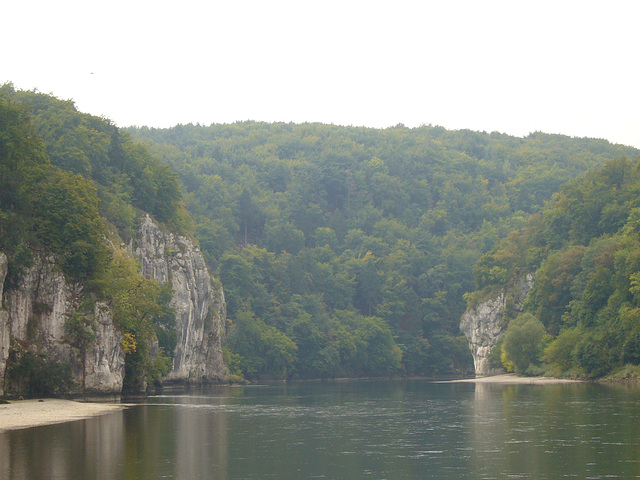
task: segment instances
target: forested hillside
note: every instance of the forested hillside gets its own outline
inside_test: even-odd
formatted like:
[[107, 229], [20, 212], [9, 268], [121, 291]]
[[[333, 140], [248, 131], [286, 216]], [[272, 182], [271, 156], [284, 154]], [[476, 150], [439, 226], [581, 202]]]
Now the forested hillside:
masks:
[[[65, 325], [65, 334], [70, 344], [82, 350], [94, 340], [94, 304], [102, 301], [112, 309], [115, 323], [125, 335], [125, 390], [139, 391], [144, 382], [157, 380], [169, 367], [175, 339], [172, 329], [174, 314], [167, 304], [171, 298], [170, 287], [144, 278], [139, 272], [137, 263], [119, 247], [129, 240], [137, 218], [147, 211], [160, 220], [176, 227], [188, 228], [189, 217], [181, 203], [181, 192], [178, 178], [170, 169], [153, 158], [146, 147], [137, 144], [107, 120], [78, 112], [73, 103], [35, 92], [16, 91], [10, 84], [0, 86], [0, 251], [8, 256], [8, 272], [4, 290], [18, 288], [21, 275], [40, 255], [51, 259], [64, 274], [66, 280], [82, 286], [82, 304]], [[59, 394], [71, 389], [67, 365], [35, 355], [31, 344], [12, 342], [7, 365], [8, 376], [25, 386], [25, 392], [32, 395]], [[154, 358], [147, 355], [157, 337], [163, 350]], [[44, 309], [47, 305], [35, 305], [33, 309]]]
[[[156, 336], [167, 353], [174, 347], [167, 288], [139, 276], [135, 263], [117, 248], [130, 240], [144, 211], [175, 230], [196, 238], [208, 262], [224, 285], [229, 321], [225, 357], [233, 373], [248, 377], [305, 378], [384, 375], [438, 375], [466, 372], [472, 368], [466, 341], [457, 327], [467, 301], [471, 303], [513, 283], [518, 275], [537, 270], [536, 283], [527, 305], [529, 316], [515, 320], [511, 329], [534, 333], [536, 358], [524, 365], [508, 354], [515, 333], [505, 337], [503, 362], [521, 371], [560, 370], [598, 374], [634, 360], [637, 331], [633, 325], [636, 246], [633, 233], [638, 150], [602, 141], [536, 133], [524, 138], [434, 127], [373, 129], [317, 124], [272, 124], [251, 122], [206, 126], [182, 125], [169, 129], [117, 128], [109, 120], [78, 112], [72, 102], [3, 85], [0, 89], [0, 250], [9, 256], [8, 289], [29, 264], [35, 251], [51, 253], [70, 280], [85, 284], [86, 315], [77, 315], [68, 323], [68, 333], [80, 346], [91, 334], [91, 302], [108, 301], [128, 338], [129, 388], [166, 370], [168, 357], [160, 355], [152, 366], [145, 354]], [[15, 372], [29, 366], [14, 357]], [[569, 348], [579, 335], [582, 347]], [[560, 189], [552, 205], [544, 205]]]
[[224, 283], [230, 325], [227, 341], [227, 357], [233, 372], [249, 376], [332, 377], [342, 375], [365, 376], [387, 374], [422, 375], [461, 373], [473, 369], [465, 340], [457, 325], [466, 306], [463, 296], [476, 288], [471, 267], [513, 229], [524, 228], [530, 215], [539, 212], [562, 184], [621, 155], [634, 159], [639, 151], [602, 141], [536, 133], [523, 138], [427, 126], [411, 129], [400, 125], [384, 130], [317, 124], [274, 124], [246, 122], [211, 126], [180, 125], [170, 129], [130, 128], [133, 137], [147, 143], [151, 151], [182, 179], [186, 204], [196, 223], [196, 236], [209, 262]]
[[610, 161], [603, 167], [564, 185], [549, 207], [532, 217], [524, 229], [511, 235], [492, 251], [481, 258], [474, 270], [479, 290], [469, 297], [470, 302], [475, 302], [499, 289], [509, 289], [517, 277], [528, 272], [535, 272], [535, 282], [525, 305], [525, 313], [510, 319], [504, 341], [495, 348], [492, 360], [518, 372], [530, 374], [548, 372], [552, 374], [595, 377], [614, 374], [638, 376], [640, 361], [640, 167], [636, 155], [635, 159], [621, 158]]

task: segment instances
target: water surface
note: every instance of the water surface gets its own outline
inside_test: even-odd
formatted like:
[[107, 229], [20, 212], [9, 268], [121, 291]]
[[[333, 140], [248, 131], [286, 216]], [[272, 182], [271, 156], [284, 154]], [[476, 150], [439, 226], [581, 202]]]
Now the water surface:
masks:
[[153, 396], [143, 404], [124, 411], [83, 421], [0, 433], [0, 478], [20, 480], [43, 479], [286, 479], [477, 479], [640, 478], [640, 388], [632, 386], [610, 386], [583, 384], [537, 385], [509, 385], [433, 383], [420, 380], [325, 383], [215, 388], [203, 394]]

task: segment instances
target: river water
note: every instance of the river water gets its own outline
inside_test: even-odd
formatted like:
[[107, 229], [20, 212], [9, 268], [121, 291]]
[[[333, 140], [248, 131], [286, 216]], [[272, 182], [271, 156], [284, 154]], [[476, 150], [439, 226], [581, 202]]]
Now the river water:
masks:
[[640, 387], [620, 385], [563, 384], [557, 385], [510, 385], [430, 382], [425, 380], [365, 381], [215, 388], [202, 394], [152, 396], [142, 404], [102, 417], [63, 424], [0, 433], [0, 478], [9, 480], [62, 479], [219, 479], [390, 479], [625, 479], [640, 478]]

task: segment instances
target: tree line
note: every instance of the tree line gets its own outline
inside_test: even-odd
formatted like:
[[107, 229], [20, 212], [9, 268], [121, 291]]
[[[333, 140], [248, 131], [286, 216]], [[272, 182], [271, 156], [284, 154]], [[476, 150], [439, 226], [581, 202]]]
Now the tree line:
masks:
[[550, 373], [556, 375], [599, 377], [606, 375], [638, 376], [640, 360], [640, 252], [640, 165], [637, 155], [634, 160], [624, 157], [611, 160], [603, 166], [565, 184], [547, 207], [532, 217], [522, 231], [514, 232], [478, 262], [474, 271], [479, 290], [467, 297], [472, 304], [500, 289], [509, 290], [518, 277], [529, 272], [535, 273], [534, 285], [525, 304], [525, 311], [517, 316], [514, 311], [507, 315], [508, 325], [504, 339], [491, 353], [493, 363], [524, 374]]
[[179, 125], [170, 129], [128, 128], [134, 139], [144, 142], [157, 157], [181, 177], [186, 205], [196, 224], [195, 234], [206, 258], [224, 285], [230, 325], [226, 346], [234, 372], [251, 377], [319, 377], [389, 375], [449, 375], [472, 370], [470, 355], [457, 325], [466, 305], [463, 295], [475, 289], [472, 265], [513, 230], [525, 226], [530, 215], [539, 211], [563, 183], [620, 155], [637, 154], [636, 150], [598, 140], [534, 133], [523, 139], [495, 133], [447, 130], [437, 127], [375, 129], [318, 124], [242, 122], [226, 125]]
[[[590, 188], [582, 189], [583, 173], [599, 166], [619, 171], [615, 159], [637, 157], [639, 151], [604, 141], [535, 133], [521, 139], [493, 132], [451, 131], [433, 126], [376, 129], [318, 124], [242, 122], [226, 125], [179, 125], [169, 129], [119, 128], [107, 119], [78, 112], [72, 102], [35, 92], [17, 91], [9, 84], [0, 87], [2, 106], [0, 180], [0, 249], [8, 254], [12, 281], [28, 265], [34, 248], [52, 252], [70, 280], [83, 282], [92, 301], [108, 301], [125, 334], [131, 389], [160, 377], [173, 349], [168, 288], [140, 278], [135, 262], [115, 247], [132, 239], [142, 212], [148, 212], [170, 229], [195, 238], [214, 274], [221, 280], [226, 295], [228, 319], [225, 358], [232, 373], [249, 378], [326, 378], [352, 376], [461, 374], [472, 369], [470, 353], [457, 325], [467, 305], [511, 283], [517, 274], [537, 270], [537, 280], [548, 274], [551, 283], [544, 288], [536, 281], [529, 313], [545, 327], [536, 351], [567, 330], [555, 313], [560, 303], [573, 301], [577, 287], [564, 291], [548, 255], [570, 272], [595, 234], [604, 236], [625, 223], [631, 210], [621, 195], [635, 168], [625, 167], [620, 185], [592, 179]], [[69, 335], [81, 346], [91, 338], [91, 303], [69, 323]], [[528, 317], [513, 322], [530, 337], [540, 335], [540, 327]], [[157, 338], [166, 354], [152, 360], [146, 353], [153, 338]], [[567, 240], [576, 244], [564, 257]], [[558, 205], [574, 208], [561, 214]], [[579, 285], [589, 284], [585, 273]], [[507, 356], [497, 362], [515, 362]]]

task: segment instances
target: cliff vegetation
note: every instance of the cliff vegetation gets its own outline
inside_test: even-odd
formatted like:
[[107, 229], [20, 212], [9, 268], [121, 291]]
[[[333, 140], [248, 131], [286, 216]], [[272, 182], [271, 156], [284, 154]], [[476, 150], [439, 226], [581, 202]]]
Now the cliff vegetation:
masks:
[[[30, 370], [53, 366], [87, 373], [87, 358], [91, 365], [122, 354], [124, 390], [137, 391], [160, 381], [218, 381], [226, 378], [226, 369], [239, 378], [330, 378], [342, 376], [447, 375], [473, 372], [472, 358], [458, 322], [466, 309], [504, 292], [505, 323], [511, 322], [493, 363], [522, 371], [603, 373], [586, 365], [608, 352], [607, 370], [636, 361], [635, 294], [635, 198], [638, 150], [598, 140], [534, 133], [526, 137], [434, 127], [373, 129], [330, 125], [242, 122], [229, 125], [179, 125], [169, 129], [117, 128], [109, 120], [78, 112], [72, 102], [35, 92], [16, 91], [11, 84], [0, 87], [0, 250], [8, 256], [3, 306], [10, 324], [18, 305], [26, 304], [24, 327], [4, 335], [7, 366], [17, 389]], [[38, 285], [58, 271], [67, 299], [59, 305]], [[536, 282], [522, 305], [518, 286], [534, 272]], [[44, 320], [63, 312], [64, 332], [45, 328]], [[108, 353], [96, 349], [109, 338], [110, 321], [120, 336]], [[63, 338], [67, 350], [43, 349], [49, 338]], [[32, 295], [15, 294], [29, 284]], [[208, 268], [223, 286], [210, 279]]]
[[[247, 376], [312, 377], [391, 375], [450, 375], [473, 371], [466, 340], [460, 333], [459, 323], [466, 306], [464, 295], [476, 289], [472, 266], [513, 230], [526, 227], [529, 216], [539, 212], [561, 185], [591, 168], [601, 166], [613, 158], [638, 155], [637, 150], [598, 140], [535, 133], [520, 139], [496, 133], [457, 131], [431, 126], [376, 129], [318, 124], [241, 122], [228, 125], [179, 125], [169, 129], [133, 128], [128, 130], [181, 177], [186, 204], [196, 223], [196, 236], [206, 257], [225, 287], [230, 326], [227, 342], [232, 369]], [[490, 275], [505, 276], [505, 272], [494, 270]]]
[[[1, 374], [7, 393], [40, 395], [76, 392], [87, 388], [87, 376], [104, 370], [120, 378], [108, 386], [95, 385], [98, 394], [102, 390], [139, 392], [169, 373], [176, 345], [175, 314], [173, 310], [171, 285], [143, 276], [138, 263], [127, 246], [136, 238], [141, 216], [147, 211], [170, 229], [187, 234], [192, 224], [182, 203], [179, 179], [168, 167], [155, 160], [147, 148], [130, 140], [129, 136], [107, 120], [78, 112], [72, 102], [35, 92], [17, 91], [9, 84], [0, 87], [0, 251], [6, 255], [7, 263], [3, 306], [6, 312], [0, 322]], [[118, 340], [108, 355], [99, 349], [106, 340], [100, 326], [113, 321]], [[87, 372], [87, 357], [96, 356], [95, 370]], [[123, 357], [124, 377], [118, 372], [121, 353]], [[106, 308], [111, 318], [105, 320], [102, 311]]]
[[523, 229], [513, 232], [475, 265], [474, 272], [479, 291], [495, 291], [510, 288], [522, 274], [535, 272], [535, 279], [524, 306], [524, 312], [509, 321], [504, 339], [492, 356], [494, 364], [500, 364], [519, 373], [547, 373], [555, 375], [598, 377], [609, 375], [637, 375], [640, 358], [640, 300], [638, 284], [640, 276], [640, 164], [624, 156], [608, 161], [602, 168], [593, 170], [563, 185], [547, 207], [531, 217]]

